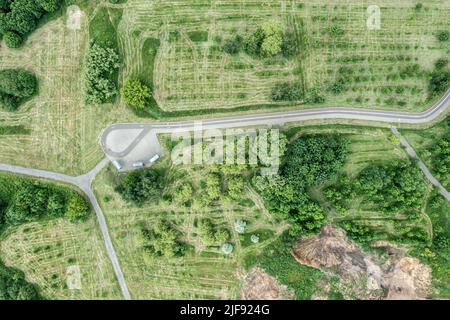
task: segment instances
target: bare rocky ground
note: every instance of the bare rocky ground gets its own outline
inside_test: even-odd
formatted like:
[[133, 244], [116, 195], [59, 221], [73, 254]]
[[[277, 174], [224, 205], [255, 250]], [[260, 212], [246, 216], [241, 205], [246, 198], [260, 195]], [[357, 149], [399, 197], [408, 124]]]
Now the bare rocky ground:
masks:
[[[384, 299], [426, 299], [431, 286], [431, 268], [421, 263], [417, 258], [405, 256], [405, 248], [397, 247], [386, 241], [375, 241], [370, 246], [374, 248], [385, 248], [386, 255], [364, 252], [359, 246], [348, 238], [344, 230], [326, 225], [318, 236], [301, 238], [291, 253], [298, 263], [322, 270], [326, 275], [317, 285], [317, 292], [313, 295], [312, 299], [328, 299], [328, 294], [332, 289], [331, 278], [339, 277], [339, 290], [345, 299], [379, 300]], [[294, 298], [294, 293], [260, 268], [252, 268], [244, 278], [241, 295], [242, 299], [253, 300], [271, 300], [290, 299]]]
[[294, 293], [285, 286], [280, 284], [275, 278], [269, 275], [263, 270], [259, 268], [254, 268], [245, 276], [241, 296], [242, 300], [282, 300], [293, 299]]
[[403, 248], [397, 248], [387, 242], [379, 241], [372, 244], [373, 248], [386, 248], [387, 258], [382, 259], [379, 255], [365, 252], [356, 244], [348, 238], [342, 229], [325, 226], [318, 236], [300, 239], [292, 252], [293, 256], [299, 263], [319, 269], [327, 274], [339, 276], [341, 284], [346, 290], [342, 290], [344, 297], [360, 299], [426, 299], [431, 285], [431, 269], [415, 258], [405, 256]]

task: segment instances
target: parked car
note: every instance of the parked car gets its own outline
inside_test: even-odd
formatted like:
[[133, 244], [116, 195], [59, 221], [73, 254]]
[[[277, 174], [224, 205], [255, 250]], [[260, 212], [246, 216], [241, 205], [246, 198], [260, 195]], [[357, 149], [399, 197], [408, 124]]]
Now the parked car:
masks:
[[149, 161], [151, 163], [155, 163], [158, 159], [159, 161], [160, 157], [159, 154], [156, 154], [156, 155], [152, 157]]
[[140, 168], [144, 167], [144, 163], [142, 162], [136, 162], [131, 165], [135, 168]]

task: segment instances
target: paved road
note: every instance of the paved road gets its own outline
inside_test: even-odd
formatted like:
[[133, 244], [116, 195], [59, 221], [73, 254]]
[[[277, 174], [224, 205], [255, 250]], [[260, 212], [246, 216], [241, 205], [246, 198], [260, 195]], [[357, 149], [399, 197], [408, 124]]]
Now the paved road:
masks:
[[407, 138], [403, 137], [396, 127], [391, 127], [391, 131], [400, 139], [400, 143], [404, 146], [409, 156], [414, 159], [418, 161], [419, 166], [426, 177], [433, 185], [437, 187], [441, 194], [450, 202], [450, 194], [442, 185], [431, 173], [427, 166], [425, 164], [420, 158], [412, 147], [406, 139]]
[[[261, 125], [282, 125], [286, 123], [309, 120], [326, 119], [345, 119], [384, 122], [398, 124], [421, 124], [430, 122], [436, 119], [450, 107], [450, 90], [445, 93], [442, 99], [429, 109], [420, 113], [411, 113], [351, 108], [329, 108], [282, 112], [252, 115], [245, 115], [197, 121], [159, 122], [144, 124], [140, 123], [134, 124], [115, 124], [105, 129], [101, 138], [101, 144], [107, 156], [114, 158], [120, 158], [128, 155], [151, 130], [157, 133], [170, 133], [176, 131], [187, 131], [211, 129], [221, 129], [241, 127]], [[113, 151], [107, 143], [108, 137], [111, 132], [126, 129], [142, 129], [142, 131], [127, 148], [121, 151]]]
[[0, 171], [5, 171], [18, 174], [47, 179], [74, 185], [83, 191], [89, 199], [96, 214], [97, 218], [103, 237], [107, 252], [112, 263], [115, 274], [120, 286], [123, 295], [125, 299], [130, 300], [131, 297], [118, 261], [108, 230], [107, 224], [104, 215], [92, 189], [92, 183], [98, 173], [109, 163], [109, 159], [104, 159], [91, 171], [83, 175], [76, 177], [66, 175], [47, 171], [21, 167], [4, 164], [0, 164]]

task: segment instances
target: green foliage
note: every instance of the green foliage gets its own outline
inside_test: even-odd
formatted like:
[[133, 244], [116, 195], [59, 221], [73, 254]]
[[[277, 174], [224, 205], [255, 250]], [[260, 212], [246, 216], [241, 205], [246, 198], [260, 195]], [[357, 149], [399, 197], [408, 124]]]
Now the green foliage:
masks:
[[8, 111], [14, 111], [19, 107], [21, 103], [35, 94], [37, 90], [37, 85], [38, 85], [36, 76], [32, 73], [26, 70], [20, 69], [6, 69], [0, 71], [0, 100], [2, 108]]
[[431, 151], [433, 155], [432, 162], [433, 168], [436, 173], [439, 180], [446, 181], [450, 175], [450, 133], [448, 130], [444, 135], [433, 148]]
[[344, 35], [345, 31], [341, 27], [337, 25], [332, 25], [329, 32], [332, 37], [340, 37]]
[[146, 104], [148, 100], [152, 95], [150, 88], [137, 79], [128, 79], [125, 83], [124, 87], [122, 88], [121, 93], [126, 103], [130, 106], [134, 108], [141, 109], [145, 108]]
[[74, 193], [71, 197], [68, 203], [66, 215], [67, 218], [73, 222], [85, 220], [88, 216], [90, 211], [90, 208], [85, 199], [80, 195], [76, 193]]
[[274, 56], [282, 52], [283, 34], [284, 30], [282, 25], [278, 22], [271, 20], [261, 25], [253, 34], [246, 38], [244, 45], [245, 49], [248, 54], [253, 55], [268, 57]]
[[23, 41], [23, 40], [22, 36], [17, 33], [13, 31], [8, 31], [3, 37], [4, 40], [7, 47], [12, 48], [18, 48], [22, 45]]
[[243, 40], [241, 36], [239, 35], [235, 35], [233, 38], [226, 40], [223, 46], [224, 53], [225, 52], [233, 55], [239, 53], [240, 50], [243, 43]]
[[206, 184], [206, 195], [205, 195], [209, 201], [213, 201], [219, 199], [222, 193], [221, 182], [220, 175], [216, 173], [211, 173], [207, 175]]
[[20, 182], [20, 186], [14, 194], [10, 197], [8, 205], [4, 215], [4, 222], [8, 225], [16, 225], [39, 220], [45, 218], [65, 217], [73, 221], [86, 218], [90, 212], [90, 208], [85, 199], [74, 191], [53, 186], [49, 184], [31, 180], [25, 180]]
[[143, 234], [148, 243], [145, 247], [146, 252], [155, 257], [162, 256], [168, 258], [172, 258], [176, 256], [180, 256], [184, 255], [186, 249], [185, 245], [178, 240], [179, 236], [179, 232], [175, 229], [166, 221], [158, 221], [154, 226], [152, 230], [143, 229]]
[[123, 179], [122, 177], [120, 184], [116, 187], [116, 191], [120, 194], [125, 201], [129, 201], [141, 204], [145, 202], [161, 196], [164, 188], [163, 176], [158, 172], [153, 169], [144, 169], [127, 173]]
[[315, 88], [310, 89], [305, 98], [305, 103], [308, 104], [321, 104], [325, 102], [325, 99], [321, 92], [321, 89], [318, 87], [313, 87]]
[[299, 82], [290, 83], [288, 82], [284, 82], [282, 83], [278, 83], [273, 86], [271, 97], [273, 101], [298, 101], [304, 99], [304, 94], [302, 84]]
[[307, 136], [295, 140], [290, 146], [280, 175], [273, 175], [269, 177], [257, 176], [253, 178], [253, 184], [255, 188], [262, 196], [269, 211], [291, 223], [290, 234], [295, 235], [304, 235], [317, 232], [322, 226], [325, 220], [325, 215], [322, 208], [308, 196], [307, 191], [310, 187], [318, 185], [334, 177], [343, 166], [347, 153], [347, 141], [341, 137], [333, 136]]
[[243, 177], [241, 176], [233, 176], [227, 179], [227, 186], [228, 196], [233, 199], [237, 199], [241, 197], [244, 191], [245, 185], [245, 181]]
[[320, 184], [335, 177], [335, 176], [343, 165], [348, 153], [347, 147], [348, 141], [342, 137], [336, 136], [305, 136], [294, 141], [290, 147], [287, 157], [287, 160], [282, 170], [284, 177], [295, 187], [300, 190], [306, 187]]
[[[61, 0], [22, 0], [6, 1], [4, 0], [0, 2], [0, 35], [4, 34], [8, 35], [4, 42], [9, 46], [16, 48], [21, 44], [24, 37], [37, 28], [40, 21], [45, 15], [47, 13], [53, 12], [59, 9], [61, 5]], [[11, 34], [12, 31], [14, 35]]]
[[61, 0], [36, 0], [37, 3], [46, 11], [50, 13], [57, 11], [60, 8], [61, 4]]
[[36, 286], [26, 281], [25, 276], [23, 272], [19, 270], [14, 268], [8, 267], [0, 260], [0, 300], [40, 300], [42, 299]]
[[174, 191], [173, 198], [174, 202], [181, 204], [185, 204], [189, 202], [192, 198], [193, 194], [193, 189], [191, 185], [189, 184], [183, 184]]
[[208, 219], [203, 219], [198, 223], [197, 227], [198, 233], [201, 237], [204, 245], [206, 246], [210, 246], [215, 244], [220, 245], [224, 244], [226, 242], [230, 239], [230, 234], [228, 230], [221, 228], [217, 229], [212, 222]]
[[429, 85], [429, 91], [431, 96], [433, 96], [438, 95], [443, 93], [449, 88], [450, 84], [450, 70], [441, 68], [443, 69], [437, 69], [432, 72]]
[[119, 55], [114, 49], [101, 46], [93, 43], [90, 48], [87, 58], [86, 65], [85, 80], [86, 100], [88, 103], [99, 104], [105, 103], [111, 100], [117, 93], [117, 89], [113, 78], [116, 71], [119, 67]]
[[422, 172], [413, 163], [400, 163], [391, 166], [375, 165], [371, 165], [362, 170], [355, 182], [355, 191], [362, 195], [365, 195], [367, 200], [373, 203], [376, 203], [380, 210], [387, 212], [394, 212], [403, 210], [420, 209], [422, 201], [426, 192], [426, 184]]

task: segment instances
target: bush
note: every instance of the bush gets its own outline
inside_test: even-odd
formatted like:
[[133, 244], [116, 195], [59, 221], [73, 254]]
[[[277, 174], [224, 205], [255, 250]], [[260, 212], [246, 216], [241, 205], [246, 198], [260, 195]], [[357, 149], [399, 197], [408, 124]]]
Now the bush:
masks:
[[46, 13], [54, 12], [60, 8], [61, 4], [61, 0], [36, 0], [32, 1], [28, 0], [16, 0], [12, 1], [4, 0], [0, 0], [0, 35], [10, 32], [14, 32], [22, 37], [25, 36], [37, 28], [40, 21]]
[[148, 100], [152, 95], [150, 88], [144, 84], [140, 80], [134, 79], [128, 79], [125, 83], [124, 87], [122, 88], [121, 93], [126, 103], [130, 106], [139, 109], [144, 109]]
[[33, 73], [22, 69], [8, 69], [0, 71], [0, 104], [3, 109], [7, 111], [15, 111], [19, 107], [21, 103], [35, 94], [37, 90], [37, 79]]
[[86, 100], [88, 103], [99, 104], [105, 103], [112, 99], [117, 94], [117, 90], [114, 78], [116, 70], [119, 68], [119, 55], [113, 48], [103, 47], [94, 43], [91, 45], [86, 62], [85, 87], [86, 93]]
[[60, 8], [61, 4], [61, 0], [36, 0], [37, 3], [47, 12], [51, 13], [56, 11]]
[[66, 213], [65, 215], [70, 221], [75, 222], [79, 221], [84, 220], [89, 216], [90, 208], [86, 200], [80, 195], [76, 193], [74, 193], [71, 197], [68, 204]]
[[35, 285], [31, 284], [26, 281], [25, 276], [23, 272], [19, 270], [14, 268], [8, 267], [0, 260], [0, 300], [38, 300], [42, 299]]
[[22, 45], [23, 41], [23, 39], [20, 35], [13, 31], [8, 31], [4, 36], [4, 40], [7, 47], [12, 48], [18, 48]]
[[450, 32], [448, 31], [440, 31], [437, 35], [437, 39], [441, 42], [445, 42], [449, 40], [450, 38]]
[[237, 35], [235, 37], [227, 40], [226, 41], [223, 47], [223, 49], [226, 53], [231, 54], [235, 54], [239, 53], [240, 49], [241, 49], [242, 43], [243, 40], [241, 36]]
[[253, 55], [269, 57], [274, 56], [280, 53], [282, 49], [283, 33], [283, 28], [281, 24], [275, 21], [268, 21], [262, 25], [251, 35], [246, 39], [244, 45], [245, 49], [248, 54]]
[[278, 83], [273, 87], [271, 97], [273, 101], [298, 101], [303, 99], [304, 97], [303, 90], [302, 86], [300, 82], [291, 83], [285, 82], [281, 83]]
[[0, 92], [20, 98], [28, 98], [36, 93], [37, 85], [37, 79], [34, 74], [28, 71], [21, 69], [8, 69], [0, 71]]
[[163, 177], [156, 171], [152, 169], [145, 169], [128, 173], [118, 186], [116, 187], [116, 191], [119, 192], [123, 199], [127, 201], [131, 201], [140, 204], [157, 197], [161, 196], [164, 188]]

